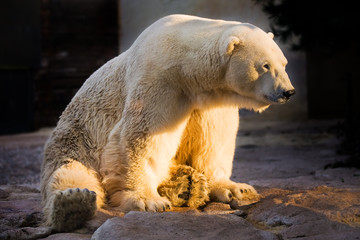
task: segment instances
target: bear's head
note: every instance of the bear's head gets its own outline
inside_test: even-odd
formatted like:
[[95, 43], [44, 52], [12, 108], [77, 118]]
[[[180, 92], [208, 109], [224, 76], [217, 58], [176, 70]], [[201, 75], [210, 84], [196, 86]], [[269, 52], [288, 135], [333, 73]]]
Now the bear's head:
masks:
[[260, 111], [267, 108], [270, 104], [283, 103], [287, 102], [291, 96], [295, 93], [294, 89], [285, 70], [287, 60], [278, 46], [274, 41], [272, 33], [266, 33], [260, 29], [250, 24], [240, 24], [233, 27], [224, 33], [220, 50], [223, 54], [226, 64], [225, 82], [229, 89], [244, 98], [249, 100], [249, 104], [254, 106], [247, 106], [245, 107]]

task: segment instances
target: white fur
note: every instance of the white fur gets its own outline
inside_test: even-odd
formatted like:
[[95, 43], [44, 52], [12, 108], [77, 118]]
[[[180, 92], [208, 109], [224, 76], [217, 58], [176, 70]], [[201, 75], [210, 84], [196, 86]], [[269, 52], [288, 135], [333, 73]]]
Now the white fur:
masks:
[[[201, 18], [183, 15], [172, 15], [159, 20], [146, 29], [126, 52], [111, 60], [89, 77], [67, 107], [46, 146], [45, 155], [42, 170], [42, 190], [47, 210], [45, 216], [54, 225], [54, 218], [50, 218], [53, 198], [59, 190], [86, 185], [88, 189], [96, 192], [98, 198], [97, 205], [102, 207], [105, 192], [110, 205], [124, 211], [137, 210], [162, 211], [170, 205], [169, 199], [160, 196], [156, 189], [160, 183], [169, 177], [169, 170], [172, 165], [187, 164], [205, 176], [209, 184], [211, 197], [226, 202], [232, 196], [239, 199], [258, 195], [250, 185], [235, 183], [229, 180], [231, 174], [237, 128], [239, 123], [238, 108], [245, 108], [261, 112], [271, 104], [285, 102], [282, 93], [293, 88], [285, 71], [286, 60], [281, 51], [273, 40], [271, 35], [250, 24]], [[79, 162], [75, 167], [82, 172], [89, 172], [90, 181], [73, 177], [73, 171], [68, 167], [69, 161]], [[270, 67], [264, 68], [266, 62]]]

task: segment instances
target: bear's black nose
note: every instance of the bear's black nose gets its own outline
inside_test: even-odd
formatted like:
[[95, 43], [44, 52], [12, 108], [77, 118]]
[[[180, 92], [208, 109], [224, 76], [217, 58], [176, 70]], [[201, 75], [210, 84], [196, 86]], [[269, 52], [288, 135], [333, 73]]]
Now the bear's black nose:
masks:
[[295, 90], [293, 89], [291, 90], [285, 91], [283, 92], [283, 96], [286, 98], [290, 98], [291, 96], [295, 94]]

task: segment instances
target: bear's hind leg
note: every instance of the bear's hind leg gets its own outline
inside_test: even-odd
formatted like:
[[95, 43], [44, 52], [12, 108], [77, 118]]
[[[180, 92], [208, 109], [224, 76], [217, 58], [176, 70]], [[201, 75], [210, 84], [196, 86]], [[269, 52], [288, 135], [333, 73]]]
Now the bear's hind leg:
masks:
[[52, 204], [51, 208], [49, 212], [50, 216], [48, 216], [51, 220], [51, 225], [55, 230], [60, 231], [68, 231], [80, 227], [87, 220], [94, 216], [96, 209], [96, 194], [94, 191], [90, 191], [86, 188], [84, 189], [74, 188], [70, 188], [63, 191], [55, 191], [52, 197]]
[[68, 231], [80, 227], [87, 220], [94, 216], [96, 209], [104, 204], [104, 192], [96, 175], [96, 173], [79, 162], [70, 160], [70, 162], [62, 166], [53, 173], [46, 188], [46, 196], [44, 210], [45, 224], [52, 227], [55, 231]]

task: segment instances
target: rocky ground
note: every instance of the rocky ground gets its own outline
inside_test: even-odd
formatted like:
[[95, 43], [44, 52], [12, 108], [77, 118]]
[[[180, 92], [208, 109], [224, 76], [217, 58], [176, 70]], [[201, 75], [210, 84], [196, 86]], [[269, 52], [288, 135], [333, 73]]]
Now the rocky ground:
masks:
[[131, 212], [126, 214], [102, 211], [97, 213], [96, 217], [82, 228], [70, 233], [56, 233], [41, 225], [42, 218], [39, 188], [39, 178], [42, 148], [51, 130], [46, 129], [34, 133], [0, 137], [0, 239], [142, 239], [299, 239], [360, 239], [360, 170], [352, 168], [326, 168], [331, 164], [347, 157], [335, 154], [339, 143], [335, 132], [337, 121], [280, 122], [267, 122], [255, 120], [254, 117], [241, 120], [233, 172], [233, 180], [250, 183], [262, 194], [260, 202], [246, 205], [210, 203], [203, 209], [178, 208], [164, 213]]

